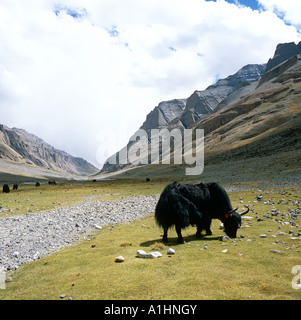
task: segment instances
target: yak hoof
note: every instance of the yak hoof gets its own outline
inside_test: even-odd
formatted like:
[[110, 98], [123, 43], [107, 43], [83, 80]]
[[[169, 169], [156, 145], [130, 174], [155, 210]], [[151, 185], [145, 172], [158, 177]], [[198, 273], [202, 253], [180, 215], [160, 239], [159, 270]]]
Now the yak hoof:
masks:
[[201, 233], [196, 233], [196, 238], [202, 238], [202, 237]]
[[176, 241], [180, 244], [184, 244], [187, 242], [183, 239], [179, 239]]

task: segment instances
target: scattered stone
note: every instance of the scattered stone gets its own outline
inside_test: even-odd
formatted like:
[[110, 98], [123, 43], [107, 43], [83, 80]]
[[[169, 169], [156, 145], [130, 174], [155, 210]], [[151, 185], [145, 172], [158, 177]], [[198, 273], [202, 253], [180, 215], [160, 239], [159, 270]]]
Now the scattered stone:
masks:
[[260, 234], [259, 237], [262, 238], [266, 238], [268, 236], [265, 234]]
[[126, 259], [122, 256], [119, 256], [115, 258], [115, 262], [124, 262], [125, 260]]
[[263, 197], [262, 195], [257, 195], [256, 197], [258, 201], [262, 201]]
[[111, 226], [119, 223], [130, 222], [145, 216], [154, 211], [160, 195], [150, 196], [134, 196], [119, 198], [112, 200], [98, 200], [99, 196], [92, 196], [83, 202], [67, 207], [57, 208], [37, 213], [30, 213], [8, 217], [1, 217], [0, 222], [0, 264], [7, 270], [15, 270], [24, 263], [44, 257], [49, 254], [56, 252], [62, 248], [89, 235], [93, 234], [94, 231], [102, 229], [106, 225]]
[[162, 254], [159, 252], [158, 251], [146, 253], [145, 251], [141, 250], [137, 250], [137, 254], [138, 258], [154, 259], [155, 258], [162, 257]]
[[286, 235], [286, 233], [284, 232], [276, 232], [276, 235]]
[[271, 249], [270, 252], [277, 253], [281, 253], [281, 251], [279, 250]]
[[227, 253], [227, 251], [229, 250], [225, 249], [221, 252], [223, 253]]
[[60, 298], [62, 298], [62, 299], [66, 297], [66, 294], [62, 294], [61, 293]]
[[254, 218], [250, 216], [242, 216], [242, 219], [248, 220], [252, 220]]
[[170, 248], [167, 250], [167, 254], [171, 255], [175, 254], [175, 250], [172, 248]]
[[220, 236], [219, 239], [221, 241], [226, 241], [230, 239], [228, 236]]

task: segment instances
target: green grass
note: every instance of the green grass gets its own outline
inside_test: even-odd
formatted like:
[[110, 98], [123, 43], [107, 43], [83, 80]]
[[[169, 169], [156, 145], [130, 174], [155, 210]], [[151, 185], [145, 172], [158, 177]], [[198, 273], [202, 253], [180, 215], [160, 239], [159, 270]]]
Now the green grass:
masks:
[[15, 215], [38, 212], [51, 209], [68, 206], [91, 197], [100, 197], [103, 199], [112, 199], [121, 195], [123, 196], [139, 194], [149, 194], [160, 193], [166, 182], [159, 180], [147, 182], [144, 180], [120, 180], [119, 182], [107, 180], [108, 181], [90, 182], [83, 182], [61, 183], [54, 186], [53, 185], [43, 184], [39, 187], [35, 187], [35, 184], [19, 185], [18, 191], [11, 190], [11, 192], [7, 194], [0, 193], [0, 205], [2, 209], [0, 213], [0, 218]]
[[[293, 266], [301, 264], [301, 240], [291, 240], [289, 230], [296, 232], [298, 227], [285, 223], [291, 220], [281, 215], [260, 221], [273, 207], [287, 213], [288, 208], [294, 209], [293, 200], [300, 199], [301, 195], [300, 188], [287, 188], [287, 194], [281, 194], [282, 189], [269, 188], [263, 190], [263, 202], [256, 202], [257, 190], [234, 192], [228, 192], [233, 206], [246, 204], [250, 205], [251, 210], [249, 214], [253, 219], [244, 221], [235, 243], [232, 239], [225, 242], [218, 241], [217, 237], [224, 234], [219, 228], [219, 220], [214, 220], [212, 226], [213, 235], [202, 239], [195, 239], [195, 228], [191, 227], [182, 231], [187, 244], [177, 244], [177, 238], [174, 229], [169, 232], [170, 241], [167, 245], [162, 243], [162, 230], [155, 225], [153, 214], [129, 224], [119, 224], [112, 228], [108, 226], [79, 242], [39, 260], [22, 265], [19, 269], [9, 274], [13, 282], [7, 282], [5, 290], [0, 290], [0, 299], [60, 299], [60, 294], [66, 294], [66, 300], [70, 295], [74, 300], [85, 299], [101, 299], [105, 300], [132, 299], [154, 300], [167, 299], [251, 299], [259, 300], [266, 299], [301, 299], [301, 290], [292, 289], [291, 282], [293, 277], [291, 270]], [[67, 203], [93, 195], [102, 198], [135, 194], [159, 194], [167, 183], [163, 181], [155, 181], [148, 183], [141, 181], [109, 181], [98, 183], [81, 183], [74, 186], [64, 185], [57, 186], [57, 191], [52, 194], [63, 202], [65, 195], [58, 196], [58, 193], [68, 187], [70, 199], [65, 199]], [[160, 251], [163, 256], [156, 259], [143, 259], [135, 257], [138, 249], [146, 251]], [[45, 192], [49, 197], [49, 207], [51, 207], [51, 189], [45, 186]], [[24, 196], [34, 194], [37, 190], [28, 188], [24, 192]], [[170, 246], [176, 250], [175, 255], [167, 256], [167, 250]], [[114, 258], [121, 255], [126, 259], [123, 263], [116, 263]], [[282, 253], [271, 253], [271, 249], [279, 249]], [[266, 234], [267, 238], [260, 238], [259, 234]], [[271, 204], [262, 204], [269, 199]], [[283, 197], [287, 200], [278, 204]], [[276, 235], [280, 231], [286, 235]], [[203, 249], [206, 243], [209, 249]], [[227, 253], [221, 252], [227, 248]]]

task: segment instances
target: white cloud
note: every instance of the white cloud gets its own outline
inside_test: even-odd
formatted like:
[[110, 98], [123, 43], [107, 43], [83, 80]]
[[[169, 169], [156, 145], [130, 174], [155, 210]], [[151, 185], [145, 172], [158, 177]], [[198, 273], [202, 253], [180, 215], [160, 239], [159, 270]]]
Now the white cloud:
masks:
[[[268, 10], [260, 12], [230, 4], [222, 0], [211, 2], [200, 0], [63, 0], [29, 0], [25, 1], [0, 0], [0, 106], [1, 122], [9, 126], [21, 127], [41, 137], [49, 143], [74, 155], [83, 157], [96, 164], [97, 158], [102, 163], [109, 152], [116, 151], [127, 142], [129, 137], [143, 122], [147, 114], [162, 100], [187, 97], [196, 89], [204, 89], [213, 82], [217, 74], [225, 78], [246, 64], [266, 62], [273, 55], [276, 45], [280, 42], [301, 41], [296, 28], [287, 25], [273, 13], [274, 7], [267, 7]], [[105, 132], [117, 135], [111, 138], [101, 139]], [[267, 4], [268, 0], [260, 0], [262, 4]]]
[[292, 24], [296, 26], [300, 29], [301, 27], [301, 18], [300, 14], [301, 10], [301, 1], [297, 0], [284, 0], [286, 1], [280, 0], [258, 0], [259, 4], [261, 4], [265, 9], [273, 11], [279, 15], [281, 17], [288, 23]]

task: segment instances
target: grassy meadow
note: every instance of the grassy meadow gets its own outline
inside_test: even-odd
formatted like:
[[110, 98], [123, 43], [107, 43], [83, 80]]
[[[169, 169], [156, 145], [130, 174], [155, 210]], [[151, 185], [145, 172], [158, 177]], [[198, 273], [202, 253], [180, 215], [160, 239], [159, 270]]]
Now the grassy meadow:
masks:
[[[298, 232], [301, 225], [299, 220], [294, 220], [295, 226], [291, 225], [288, 209], [296, 210], [296, 201], [301, 199], [301, 186], [275, 186], [248, 182], [244, 185], [240, 184], [228, 192], [233, 206], [248, 204], [251, 210], [243, 221], [242, 229], [238, 230], [238, 238], [219, 242], [218, 237], [225, 234], [219, 228], [220, 221], [214, 220], [212, 226], [213, 235], [199, 239], [195, 238], [196, 228], [192, 227], [185, 229], [182, 234], [187, 244], [177, 244], [176, 230], [170, 230], [168, 244], [162, 244], [162, 230], [156, 226], [153, 213], [131, 223], [109, 225], [89, 235], [54, 254], [23, 265], [7, 274], [13, 280], [6, 283], [6, 289], [0, 291], [0, 299], [36, 300], [62, 299], [66, 300], [71, 296], [73, 300], [90, 299], [112, 300], [127, 299], [153, 300], [170, 299], [213, 299], [265, 300], [276, 299], [301, 300], [301, 290], [292, 289], [292, 267], [301, 264], [301, 237], [290, 236], [290, 232]], [[32, 212], [37, 213], [62, 206], [68, 206], [92, 197], [107, 200], [122, 196], [154, 194], [159, 194], [169, 181], [163, 180], [117, 180], [111, 181], [62, 183], [56, 186], [42, 185], [37, 188], [33, 185], [20, 185], [19, 190], [0, 195], [1, 217]], [[161, 251], [162, 257], [155, 259], [138, 259], [135, 252], [139, 249], [146, 251]], [[121, 255], [126, 259], [123, 263], [116, 263], [115, 258]], [[168, 247], [175, 250], [175, 255], [167, 255]], [[272, 216], [273, 208], [281, 212], [276, 216]], [[258, 202], [256, 196], [260, 193], [264, 198]], [[271, 248], [280, 252], [270, 252]], [[66, 298], [59, 298], [63, 293]]]

